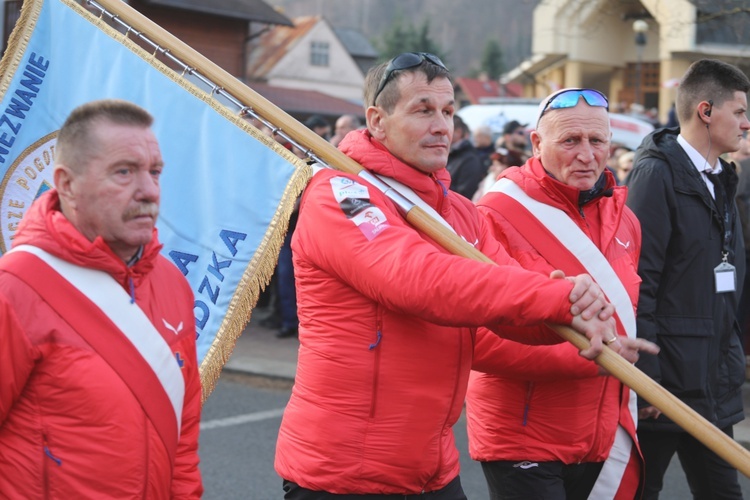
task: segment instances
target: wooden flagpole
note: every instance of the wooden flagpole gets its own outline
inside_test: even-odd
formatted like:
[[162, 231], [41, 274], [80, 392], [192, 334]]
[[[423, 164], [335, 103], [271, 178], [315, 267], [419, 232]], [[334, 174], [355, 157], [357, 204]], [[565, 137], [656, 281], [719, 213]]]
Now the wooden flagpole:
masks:
[[[121, 0], [96, 0], [96, 2], [134, 28], [148, 35], [148, 38], [209, 79], [268, 121], [333, 168], [354, 175], [369, 174], [364, 168], [312, 131], [205, 57], [135, 10]], [[744, 448], [611, 349], [605, 348], [595, 361], [658, 409], [665, 415], [746, 476], [750, 478], [750, 452]], [[494, 262], [430, 216], [418, 206], [411, 204], [405, 216], [408, 222], [440, 244], [451, 253], [478, 261], [494, 264]], [[589, 347], [588, 339], [569, 327], [560, 325], [549, 325], [554, 331], [581, 350]]]

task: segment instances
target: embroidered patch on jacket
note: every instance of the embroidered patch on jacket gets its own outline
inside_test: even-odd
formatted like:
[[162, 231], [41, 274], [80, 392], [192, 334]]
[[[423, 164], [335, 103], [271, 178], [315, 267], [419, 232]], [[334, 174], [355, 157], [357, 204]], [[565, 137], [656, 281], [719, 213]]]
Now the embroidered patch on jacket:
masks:
[[373, 239], [390, 225], [384, 212], [379, 208], [371, 203], [368, 188], [365, 186], [345, 177], [335, 177], [330, 180], [334, 196], [347, 218], [355, 224], [369, 241]]

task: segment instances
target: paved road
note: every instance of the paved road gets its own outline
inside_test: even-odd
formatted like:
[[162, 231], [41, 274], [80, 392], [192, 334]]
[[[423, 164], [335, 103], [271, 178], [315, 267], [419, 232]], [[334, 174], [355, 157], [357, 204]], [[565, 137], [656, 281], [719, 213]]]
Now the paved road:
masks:
[[[286, 381], [277, 381], [262, 377], [224, 373], [220, 379], [216, 389], [204, 407], [200, 446], [201, 464], [205, 486], [205, 500], [276, 500], [282, 498], [281, 481], [273, 469], [274, 446], [283, 409], [289, 398], [291, 383]], [[458, 447], [462, 452], [462, 481], [468, 498], [482, 500], [487, 498], [487, 491], [480, 465], [468, 458], [465, 429], [465, 421], [461, 419], [455, 429]], [[684, 477], [678, 465], [674, 462], [667, 474], [665, 491], [662, 495], [662, 500], [682, 500], [690, 498]], [[750, 500], [750, 480], [742, 477], [743, 492]]]

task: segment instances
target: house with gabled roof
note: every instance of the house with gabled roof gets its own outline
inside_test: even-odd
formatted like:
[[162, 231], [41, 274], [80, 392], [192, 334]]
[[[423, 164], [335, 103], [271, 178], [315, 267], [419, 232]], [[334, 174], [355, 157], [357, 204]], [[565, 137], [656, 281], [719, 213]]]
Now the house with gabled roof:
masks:
[[277, 26], [257, 38], [248, 59], [247, 78], [251, 86], [253, 81], [264, 83], [272, 86], [315, 91], [358, 103], [362, 103], [362, 91], [367, 68], [377, 60], [377, 54], [363, 37], [355, 38], [349, 30], [335, 30], [322, 16], [306, 16], [293, 19], [293, 27]]
[[366, 75], [367, 71], [375, 64], [379, 56], [377, 52], [361, 31], [351, 28], [334, 27], [333, 30], [348, 52], [360, 68], [361, 72]]

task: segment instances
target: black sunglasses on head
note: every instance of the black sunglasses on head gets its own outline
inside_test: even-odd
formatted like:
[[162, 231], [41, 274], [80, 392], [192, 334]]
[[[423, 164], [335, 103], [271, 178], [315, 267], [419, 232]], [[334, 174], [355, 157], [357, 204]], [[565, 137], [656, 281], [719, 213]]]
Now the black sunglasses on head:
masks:
[[447, 71], [447, 68], [441, 60], [436, 56], [432, 54], [424, 52], [407, 52], [394, 57], [389, 63], [384, 72], [374, 96], [373, 100], [373, 104], [375, 104], [380, 94], [392, 77], [394, 72], [403, 70], [419, 66], [422, 62], [426, 61], [434, 65], [441, 67]]

